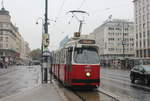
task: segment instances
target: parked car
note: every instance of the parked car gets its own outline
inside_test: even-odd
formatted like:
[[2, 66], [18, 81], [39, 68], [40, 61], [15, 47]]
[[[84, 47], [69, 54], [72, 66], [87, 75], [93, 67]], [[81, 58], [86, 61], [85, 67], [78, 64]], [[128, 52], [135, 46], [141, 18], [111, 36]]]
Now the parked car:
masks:
[[135, 80], [140, 80], [144, 83], [146, 84], [150, 84], [150, 65], [139, 65], [135, 66], [131, 69], [130, 74], [131, 83], [135, 83]]

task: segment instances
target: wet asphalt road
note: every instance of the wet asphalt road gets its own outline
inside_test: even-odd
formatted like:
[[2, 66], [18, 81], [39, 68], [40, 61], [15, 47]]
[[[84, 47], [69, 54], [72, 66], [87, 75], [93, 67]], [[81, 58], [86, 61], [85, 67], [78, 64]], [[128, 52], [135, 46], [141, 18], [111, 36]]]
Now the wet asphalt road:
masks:
[[[108, 69], [102, 69], [101, 74], [101, 88], [116, 95], [120, 98], [120, 101], [150, 101], [150, 88], [148, 85], [147, 87], [144, 85], [139, 84], [135, 84], [135, 85], [130, 83], [129, 75], [129, 71], [118, 70]], [[27, 90], [39, 85], [41, 83], [40, 76], [40, 66], [17, 66], [7, 69], [0, 69], [0, 99], [7, 96], [15, 94], [15, 93]], [[97, 92], [79, 92], [80, 94], [90, 101], [94, 100], [92, 101], [112, 101], [110, 98], [105, 95], [101, 94]], [[68, 92], [66, 88], [65, 90], [63, 87], [63, 91], [64, 91]], [[67, 97], [68, 96], [71, 96], [70, 93], [68, 93]], [[72, 98], [76, 100], [76, 98], [74, 97], [70, 97]]]
[[102, 69], [101, 74], [101, 88], [102, 88], [116, 95], [120, 98], [121, 101], [150, 101], [150, 86], [142, 85], [141, 83], [133, 84], [130, 83], [129, 72], [129, 71], [120, 70], [106, 69]]
[[16, 66], [14, 67], [10, 67], [7, 69], [0, 69], [0, 99], [4, 97], [9, 96], [22, 91], [27, 90], [34, 87], [39, 85], [40, 83], [40, 66]]

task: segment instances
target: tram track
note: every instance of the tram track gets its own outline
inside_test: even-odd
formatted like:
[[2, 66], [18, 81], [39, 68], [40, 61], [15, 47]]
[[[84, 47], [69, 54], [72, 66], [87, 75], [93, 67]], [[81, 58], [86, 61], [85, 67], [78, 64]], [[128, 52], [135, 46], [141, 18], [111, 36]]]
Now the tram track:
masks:
[[100, 88], [94, 89], [96, 90], [79, 89], [75, 89], [70, 87], [66, 87], [56, 80], [52, 79], [55, 81], [53, 81], [55, 85], [57, 85], [59, 89], [61, 89], [62, 96], [63, 94], [68, 100], [69, 101], [119, 101], [117, 98], [117, 97], [110, 93], [105, 91], [106, 90], [101, 90]]
[[[79, 98], [80, 100], [81, 101], [94, 101], [92, 100], [97, 101], [120, 101], [119, 98], [118, 98], [112, 94], [111, 94], [107, 92], [103, 91], [96, 89], [98, 90], [84, 91], [77, 91], [71, 90], [73, 94]], [[98, 96], [102, 96], [102, 95], [108, 98], [100, 98], [102, 97], [98, 98]], [[93, 98], [96, 97], [96, 99]], [[97, 96], [94, 96], [95, 95]]]
[[120, 101], [118, 97], [107, 92], [107, 94], [105, 91], [101, 90], [95, 90], [99, 93], [102, 93], [112, 98], [113, 99], [115, 100], [113, 101]]
[[72, 90], [73, 93], [78, 97], [80, 97], [78, 98], [82, 100], [80, 101], [87, 101], [85, 98], [75, 91]]

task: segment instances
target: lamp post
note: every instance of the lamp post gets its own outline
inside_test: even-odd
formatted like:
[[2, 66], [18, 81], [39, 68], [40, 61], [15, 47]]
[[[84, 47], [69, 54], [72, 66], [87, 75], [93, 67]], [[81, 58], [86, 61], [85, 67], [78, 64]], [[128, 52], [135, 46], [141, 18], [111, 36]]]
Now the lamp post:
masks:
[[124, 36], [125, 38], [124, 31], [124, 26], [125, 22], [123, 20], [122, 27], [123, 32], [122, 30], [123, 34], [123, 38], [122, 42], [123, 50], [123, 60], [125, 57], [125, 40]]
[[129, 27], [129, 25], [124, 21], [122, 22], [122, 26], [123, 38], [122, 42], [123, 50], [123, 67], [125, 67], [125, 47], [126, 43], [125, 36], [125, 25]]

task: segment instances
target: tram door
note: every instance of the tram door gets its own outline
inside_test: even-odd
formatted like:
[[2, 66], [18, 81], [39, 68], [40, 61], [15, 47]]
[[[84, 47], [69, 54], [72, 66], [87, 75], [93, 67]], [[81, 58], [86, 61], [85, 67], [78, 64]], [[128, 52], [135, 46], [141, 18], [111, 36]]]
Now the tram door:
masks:
[[70, 46], [67, 50], [66, 57], [66, 79], [67, 83], [69, 83], [70, 85], [71, 81], [71, 77], [72, 63], [72, 52], [73, 48], [71, 47]]

